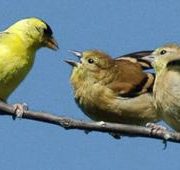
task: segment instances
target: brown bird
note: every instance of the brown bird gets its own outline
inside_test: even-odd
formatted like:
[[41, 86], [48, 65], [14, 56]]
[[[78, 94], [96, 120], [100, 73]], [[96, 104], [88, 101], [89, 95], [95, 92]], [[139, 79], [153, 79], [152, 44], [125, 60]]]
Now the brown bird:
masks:
[[137, 62], [131, 62], [126, 55], [123, 59], [117, 58], [113, 59], [108, 55], [101, 51], [95, 50], [91, 50], [89, 51], [81, 52], [73, 51], [71, 52], [80, 58], [80, 62], [70, 61], [72, 60], [66, 60], [66, 62], [73, 66], [73, 69], [71, 77], [71, 82], [73, 87], [75, 100], [84, 113], [92, 119], [98, 121], [103, 121], [121, 123], [140, 125], [144, 125], [148, 122], [154, 122], [159, 119], [155, 111], [153, 103], [152, 96], [149, 92], [152, 88], [154, 77], [152, 74], [143, 72], [142, 65]]
[[171, 126], [175, 130], [180, 132], [180, 46], [175, 44], [169, 44], [155, 50], [152, 54], [147, 57], [145, 57], [146, 60], [149, 59], [149, 61], [154, 61], [153, 64], [156, 74], [156, 78], [153, 90], [153, 92], [155, 104], [157, 111], [165, 122]]

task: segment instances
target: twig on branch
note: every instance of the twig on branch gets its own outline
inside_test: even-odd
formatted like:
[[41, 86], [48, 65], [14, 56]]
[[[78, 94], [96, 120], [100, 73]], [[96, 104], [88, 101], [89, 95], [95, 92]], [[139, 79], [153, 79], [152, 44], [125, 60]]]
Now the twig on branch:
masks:
[[[66, 129], [76, 129], [88, 131], [95, 131], [107, 133], [116, 133], [120, 134], [124, 136], [133, 137], [142, 137], [158, 139], [165, 141], [169, 141], [177, 143], [180, 143], [180, 133], [172, 132], [165, 130], [158, 133], [152, 133], [152, 129], [150, 128], [139, 126], [120, 124], [111, 123], [103, 122], [105, 123], [97, 122], [87, 122], [70, 118], [64, 117], [59, 116], [48, 113], [43, 112], [25, 111], [22, 117], [24, 119], [28, 119], [43, 122], [60, 126]], [[3, 111], [3, 115], [16, 116], [13, 106], [5, 103], [4, 102], [0, 102], [0, 110]]]

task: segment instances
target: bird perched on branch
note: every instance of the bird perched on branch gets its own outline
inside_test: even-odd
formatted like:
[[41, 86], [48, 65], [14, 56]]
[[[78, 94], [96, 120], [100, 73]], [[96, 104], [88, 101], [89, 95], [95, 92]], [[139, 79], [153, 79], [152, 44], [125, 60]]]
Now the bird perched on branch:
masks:
[[103, 121], [121, 123], [131, 124], [138, 125], [144, 125], [148, 122], [154, 122], [159, 119], [155, 111], [152, 98], [150, 92], [152, 88], [154, 77], [152, 74], [143, 72], [142, 65], [136, 60], [140, 59], [133, 59], [133, 57], [127, 56], [123, 56], [123, 59], [119, 58], [113, 59], [108, 55], [101, 51], [93, 50], [81, 52], [76, 51], [72, 51], [72, 53], [79, 57], [80, 61], [76, 62], [71, 60], [66, 60], [73, 68], [71, 76], [71, 81], [74, 92], [74, 96], [77, 103], [84, 113], [92, 119], [98, 121]]
[[[5, 102], [9, 96], [17, 87], [26, 76], [31, 69], [33, 65], [35, 57], [36, 52], [39, 48], [43, 47], [47, 47], [57, 51], [58, 45], [53, 37], [53, 33], [50, 27], [47, 23], [40, 19], [36, 18], [26, 18], [28, 19], [23, 19], [15, 23], [8, 28], [4, 31], [0, 33], [0, 99]], [[19, 107], [20, 110], [20, 105], [15, 105], [16, 109]]]
[[175, 44], [169, 44], [162, 47], [156, 49], [152, 54], [147, 57], [145, 57], [146, 60], [149, 59], [149, 61], [153, 61], [153, 65], [155, 69], [156, 74], [155, 85], [154, 83], [153, 93], [154, 97], [155, 105], [157, 109], [157, 113], [160, 113], [162, 119], [174, 129], [177, 131], [180, 131], [180, 46]]

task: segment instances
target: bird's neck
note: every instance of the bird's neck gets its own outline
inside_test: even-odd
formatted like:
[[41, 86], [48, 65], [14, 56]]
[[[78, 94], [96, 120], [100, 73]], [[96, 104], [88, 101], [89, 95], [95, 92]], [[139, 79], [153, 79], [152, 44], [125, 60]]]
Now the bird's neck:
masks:
[[9, 33], [14, 36], [15, 36], [21, 40], [23, 44], [24, 47], [28, 50], [35, 53], [41, 46], [40, 42], [39, 44], [39, 39], [37, 38], [36, 40], [35, 37], [32, 36], [30, 32], [26, 31], [26, 33], [25, 33], [20, 29], [15, 28], [17, 29], [13, 28], [15, 27], [11, 27], [6, 30], [4, 31]]
[[111, 70], [108, 70], [108, 73], [106, 70], [102, 70], [96, 74], [96, 72], [94, 73], [89, 73], [88, 71], [81, 69], [78, 68], [74, 68], [72, 72], [71, 78], [71, 82], [74, 89], [74, 90], [83, 89], [87, 87], [91, 87], [95, 84], [104, 85], [110, 84], [109, 83], [116, 77], [112, 76], [112, 74]]
[[166, 65], [167, 64], [163, 62], [160, 62], [156, 63], [156, 65], [154, 67], [156, 74], [161, 74], [161, 72], [165, 69]]
[[28, 36], [21, 36], [22, 42], [23, 40], [24, 45], [28, 51], [30, 51], [34, 53], [40, 48], [41, 48], [41, 47], [38, 41], [36, 43], [36, 40], [31, 37], [27, 35]]

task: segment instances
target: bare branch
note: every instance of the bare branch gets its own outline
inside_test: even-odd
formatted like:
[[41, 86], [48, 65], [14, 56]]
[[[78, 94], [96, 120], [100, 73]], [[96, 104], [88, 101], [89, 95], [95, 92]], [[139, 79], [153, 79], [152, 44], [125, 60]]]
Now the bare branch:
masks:
[[[60, 126], [66, 129], [76, 129], [88, 131], [95, 131], [107, 133], [116, 133], [120, 134], [124, 136], [135, 137], [142, 137], [158, 139], [165, 141], [169, 141], [177, 143], [180, 143], [180, 133], [172, 132], [165, 130], [155, 134], [153, 132], [152, 134], [152, 129], [150, 128], [139, 126], [128, 125], [122, 124], [109, 123], [105, 122], [104, 123], [98, 122], [87, 122], [79, 120], [75, 120], [70, 118], [58, 116], [49, 113], [39, 112], [29, 111], [25, 111], [22, 118], [24, 119], [28, 119], [43, 122]], [[2, 115], [4, 115], [15, 116], [14, 107], [11, 105], [7, 104], [3, 102], [0, 102], [0, 110], [3, 111]]]

